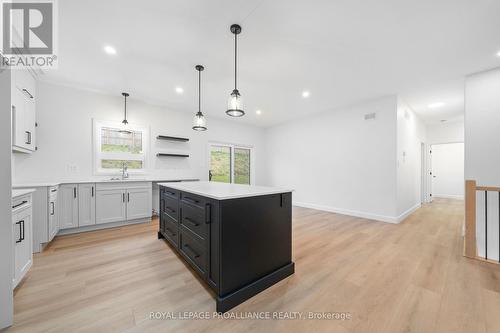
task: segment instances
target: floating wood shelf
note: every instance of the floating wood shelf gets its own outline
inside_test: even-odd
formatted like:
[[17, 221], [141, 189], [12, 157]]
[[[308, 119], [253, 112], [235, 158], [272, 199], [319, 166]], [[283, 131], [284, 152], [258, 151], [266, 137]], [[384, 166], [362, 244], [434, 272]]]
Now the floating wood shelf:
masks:
[[158, 135], [157, 138], [158, 140], [162, 140], [175, 141], [185, 142], [189, 141], [189, 138], [176, 137], [170, 136]]
[[168, 157], [166, 156], [173, 157], [189, 157], [189, 155], [185, 154], [180, 154], [164, 153], [157, 153], [156, 156], [159, 157]]

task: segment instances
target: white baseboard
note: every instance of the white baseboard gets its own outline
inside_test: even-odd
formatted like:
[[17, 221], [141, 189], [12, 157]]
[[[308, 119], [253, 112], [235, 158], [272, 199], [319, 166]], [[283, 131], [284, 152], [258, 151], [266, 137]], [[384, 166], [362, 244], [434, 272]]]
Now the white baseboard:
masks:
[[397, 217], [388, 216], [358, 211], [344, 209], [328, 206], [309, 203], [299, 202], [294, 202], [293, 205], [301, 207], [308, 208], [335, 213], [369, 219], [383, 222], [392, 223], [398, 223]]
[[133, 224], [148, 223], [153, 220], [150, 218], [144, 218], [142, 219], [138, 219], [127, 221], [122, 221], [109, 223], [92, 225], [88, 226], [73, 228], [60, 230], [57, 234], [57, 236], [61, 235], [65, 235], [78, 233], [98, 230], [111, 228], [129, 225]]
[[421, 203], [419, 203], [410, 208], [406, 211], [399, 215], [396, 220], [398, 221], [395, 223], [399, 223], [406, 219], [406, 218], [414, 212], [421, 207]]
[[433, 198], [437, 198], [454, 199], [458, 199], [463, 200], [464, 198], [464, 196], [462, 195], [457, 195], [439, 194], [432, 194]]

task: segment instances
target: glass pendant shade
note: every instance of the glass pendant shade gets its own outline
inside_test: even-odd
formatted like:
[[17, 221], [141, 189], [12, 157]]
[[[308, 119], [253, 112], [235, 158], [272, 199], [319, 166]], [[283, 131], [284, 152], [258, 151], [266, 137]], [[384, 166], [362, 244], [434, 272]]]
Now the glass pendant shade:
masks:
[[243, 110], [243, 100], [238, 90], [236, 88], [231, 94], [228, 101], [228, 108], [226, 112], [227, 115], [234, 117], [240, 117], [246, 114]]
[[195, 130], [199, 131], [203, 131], [207, 130], [206, 124], [206, 120], [204, 116], [201, 112], [197, 112], [193, 119], [193, 125], [192, 129]]

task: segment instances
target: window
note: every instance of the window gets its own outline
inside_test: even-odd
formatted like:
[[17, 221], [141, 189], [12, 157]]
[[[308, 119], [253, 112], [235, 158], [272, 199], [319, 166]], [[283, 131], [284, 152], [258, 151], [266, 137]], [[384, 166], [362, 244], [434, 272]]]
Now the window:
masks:
[[240, 147], [232, 145], [220, 144], [209, 144], [209, 155], [210, 159], [209, 164], [209, 181], [219, 182], [241, 184], [251, 184], [253, 180], [252, 176], [252, 165], [253, 161], [251, 159], [252, 149], [247, 147]]
[[95, 170], [97, 174], [115, 174], [121, 170], [124, 164], [127, 166], [129, 173], [143, 173], [146, 168], [147, 144], [149, 136], [149, 132], [147, 128], [128, 126], [127, 130], [123, 130], [121, 123], [114, 123], [99, 121], [94, 121], [94, 136], [95, 146], [94, 150], [95, 162]]

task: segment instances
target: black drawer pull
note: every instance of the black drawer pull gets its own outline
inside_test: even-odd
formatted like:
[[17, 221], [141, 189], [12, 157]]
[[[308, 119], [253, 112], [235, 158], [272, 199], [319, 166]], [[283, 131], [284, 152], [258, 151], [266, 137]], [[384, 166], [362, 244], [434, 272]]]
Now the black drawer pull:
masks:
[[24, 132], [27, 134], [27, 142], [26, 140], [25, 144], [29, 144], [33, 143], [30, 141], [32, 140], [31, 137], [31, 132], [29, 131]]
[[199, 201], [195, 199], [188, 197], [184, 197], [184, 200], [189, 202], [195, 204], [199, 203]]
[[165, 226], [165, 230], [171, 233], [173, 235], [171, 236], [176, 236], [176, 232], [175, 234], [170, 228], [166, 227]]
[[201, 256], [195, 252], [189, 245], [185, 244], [184, 246], [185, 250], [188, 250], [194, 258], [197, 258]]
[[51, 216], [55, 214], [55, 204], [54, 202], [50, 202], [50, 209], [51, 207], [50, 212], [50, 214]]
[[165, 206], [165, 210], [166, 210], [171, 213], [175, 213], [176, 211], [173, 209], [167, 206]]
[[22, 202], [13, 206], [12, 205], [12, 209], [16, 208], [27, 203], [29, 201], [23, 200]]
[[199, 226], [199, 222], [198, 224], [196, 221], [194, 221], [188, 217], [183, 218], [188, 222], [196, 227]]
[[166, 190], [165, 192], [170, 195], [173, 196], [177, 195], [175, 194], [177, 193]]
[[27, 89], [23, 88], [22, 91], [27, 95], [29, 95], [27, 96], [31, 99], [35, 98], [33, 96]]

